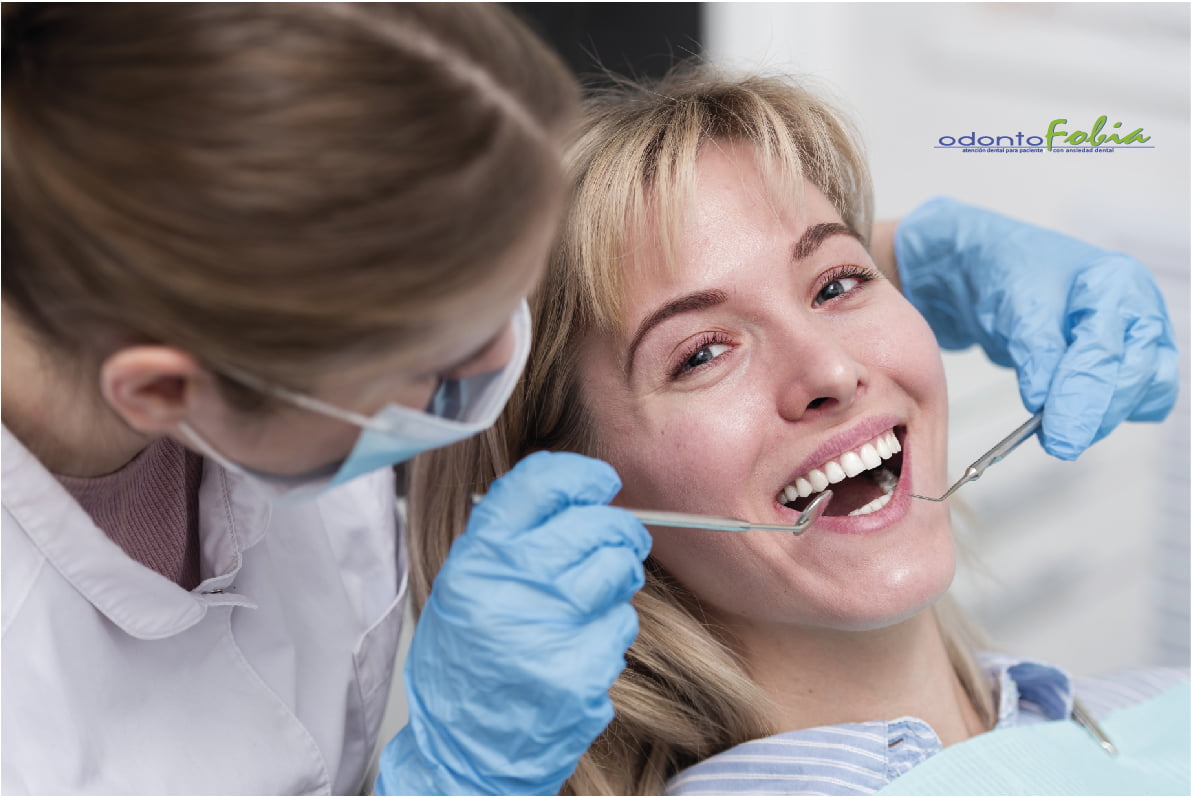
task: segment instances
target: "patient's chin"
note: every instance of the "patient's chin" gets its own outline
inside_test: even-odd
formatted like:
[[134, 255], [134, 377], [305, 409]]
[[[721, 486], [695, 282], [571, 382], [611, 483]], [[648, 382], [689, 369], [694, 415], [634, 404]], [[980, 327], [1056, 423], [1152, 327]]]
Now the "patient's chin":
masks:
[[951, 584], [955, 573], [954, 565], [949, 569], [936, 568], [930, 571], [924, 570], [913, 573], [908, 569], [890, 574], [890, 580], [883, 585], [863, 588], [847, 602], [840, 606], [833, 625], [837, 628], [847, 631], [873, 631], [897, 626], [925, 613], [945, 595]]

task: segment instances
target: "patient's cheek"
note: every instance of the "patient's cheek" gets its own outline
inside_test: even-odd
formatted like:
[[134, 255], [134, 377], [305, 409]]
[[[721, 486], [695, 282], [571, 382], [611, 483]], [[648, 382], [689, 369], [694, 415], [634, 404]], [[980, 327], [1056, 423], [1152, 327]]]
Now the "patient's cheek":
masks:
[[638, 464], [642, 472], [653, 476], [651, 485], [656, 495], [653, 499], [659, 508], [716, 515], [748, 513], [743, 505], [756, 473], [759, 449], [763, 447], [766, 430], [772, 429], [775, 420], [772, 408], [762, 412], [754, 409], [749, 391], [710, 392], [675, 403], [661, 416], [658, 426], [644, 431], [630, 442], [631, 448], [627, 454]]
[[897, 336], [883, 335], [876, 339], [880, 342], [877, 357], [889, 371], [898, 375], [908, 387], [931, 393], [941, 391], [945, 401], [946, 393], [946, 383], [940, 349], [935, 336], [923, 316], [903, 297], [899, 296], [892, 312], [886, 315], [882, 325], [887, 329], [897, 329]]

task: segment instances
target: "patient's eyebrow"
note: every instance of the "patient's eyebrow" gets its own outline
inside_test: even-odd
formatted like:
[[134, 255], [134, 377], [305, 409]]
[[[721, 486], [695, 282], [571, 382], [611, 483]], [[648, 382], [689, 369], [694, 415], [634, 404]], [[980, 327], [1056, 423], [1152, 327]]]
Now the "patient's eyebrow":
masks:
[[[724, 303], [727, 299], [726, 293], [717, 289], [711, 289], [688, 294], [667, 302], [647, 317], [638, 327], [628, 348], [625, 368], [626, 374], [631, 373], [636, 351], [647, 333], [654, 327], [672, 317], [683, 313], [699, 311]], [[809, 227], [792, 247], [792, 256], [794, 260], [802, 260], [813, 254], [827, 238], [837, 235], [845, 235], [853, 238], [864, 245], [860, 235], [847, 226], [837, 222], [815, 224]]]
[[627, 374], [631, 372], [636, 351], [646, 334], [654, 327], [670, 318], [680, 314], [699, 311], [719, 305], [727, 301], [727, 295], [723, 290], [709, 289], [688, 294], [669, 301], [650, 314], [638, 327], [628, 348], [625, 370]]
[[810, 226], [793, 246], [792, 251], [792, 258], [796, 261], [805, 259], [814, 253], [827, 238], [836, 235], [844, 235], [852, 237], [862, 244], [864, 243], [859, 234], [843, 224], [835, 222], [821, 223]]

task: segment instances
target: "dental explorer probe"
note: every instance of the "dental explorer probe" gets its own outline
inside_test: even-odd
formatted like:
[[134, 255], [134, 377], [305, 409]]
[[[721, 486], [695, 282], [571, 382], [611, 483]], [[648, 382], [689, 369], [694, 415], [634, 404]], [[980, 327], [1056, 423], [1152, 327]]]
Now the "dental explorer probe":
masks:
[[[825, 490], [813, 499], [801, 513], [796, 522], [791, 525], [752, 523], [735, 519], [678, 512], [644, 510], [624, 508], [644, 524], [654, 526], [661, 526], [741, 532], [752, 531], [772, 531], [787, 532], [796, 536], [801, 534], [821, 517], [833, 495], [832, 490]], [[482, 494], [471, 494], [473, 506], [484, 498]]]
[[935, 502], [941, 502], [947, 499], [963, 485], [978, 480], [988, 467], [999, 462], [1039, 429], [1042, 421], [1042, 412], [1040, 411], [1008, 435], [977, 460], [967, 467], [964, 474], [940, 497], [933, 498], [916, 494], [909, 494], [914, 498]]

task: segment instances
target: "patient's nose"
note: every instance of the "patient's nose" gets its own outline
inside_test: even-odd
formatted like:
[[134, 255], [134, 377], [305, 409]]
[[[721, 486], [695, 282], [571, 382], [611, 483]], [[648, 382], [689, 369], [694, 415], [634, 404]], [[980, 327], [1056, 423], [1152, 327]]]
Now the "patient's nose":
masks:
[[813, 413], [833, 413], [850, 407], [863, 383], [864, 368], [849, 351], [830, 335], [800, 336], [799, 344], [788, 351], [777, 373], [779, 377], [778, 401], [779, 411], [786, 420], [797, 421]]

